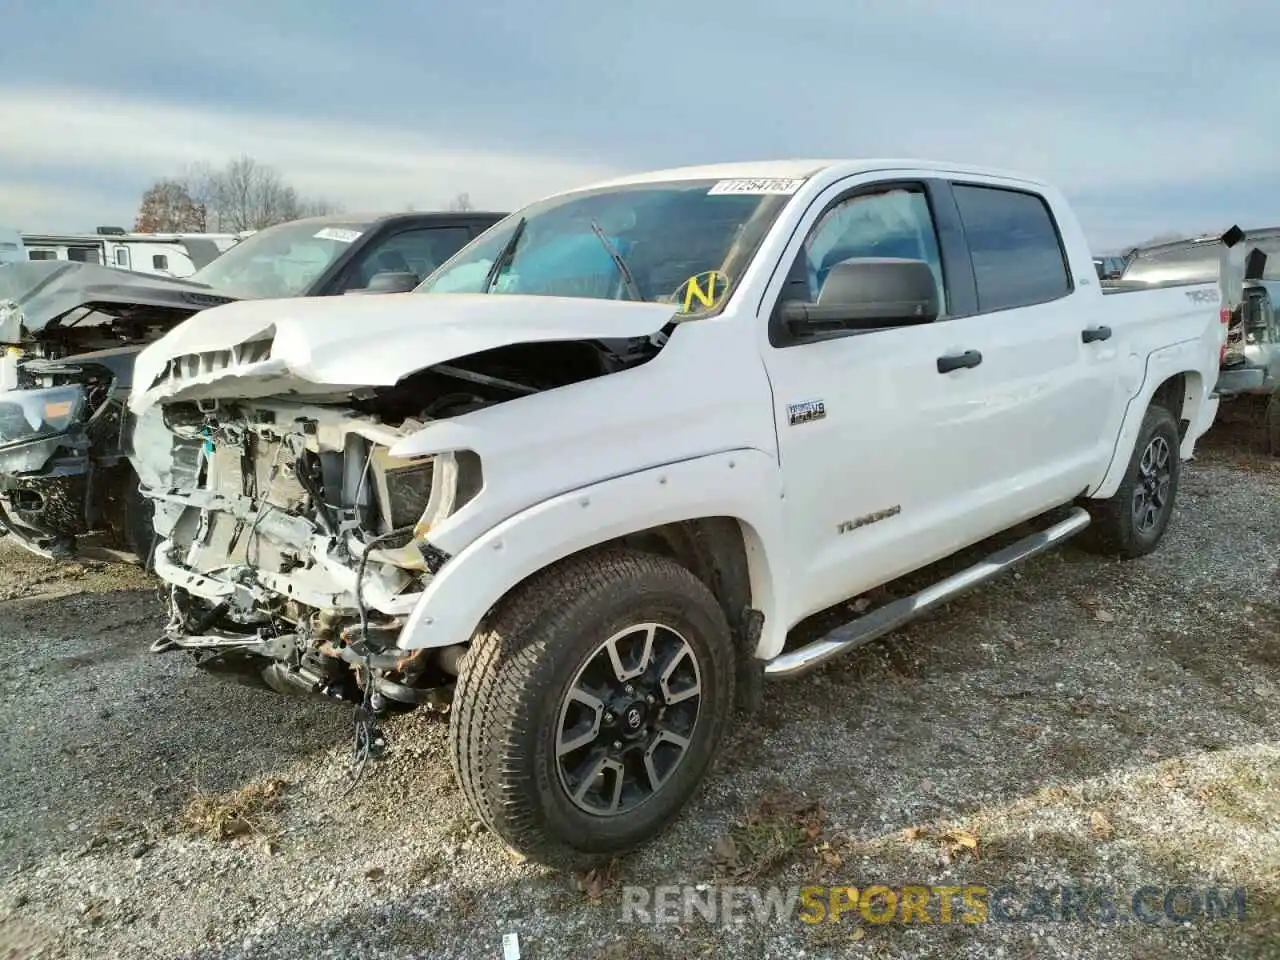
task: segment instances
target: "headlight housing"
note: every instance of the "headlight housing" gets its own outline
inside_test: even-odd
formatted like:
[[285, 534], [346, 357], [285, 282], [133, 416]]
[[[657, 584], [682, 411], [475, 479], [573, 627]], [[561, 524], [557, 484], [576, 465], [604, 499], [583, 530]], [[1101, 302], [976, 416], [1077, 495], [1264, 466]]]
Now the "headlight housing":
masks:
[[82, 386], [71, 385], [33, 390], [13, 390], [0, 394], [0, 445], [61, 434], [81, 418], [85, 407], [85, 396]]
[[414, 540], [423, 540], [434, 527], [455, 513], [478, 495], [483, 487], [481, 463], [479, 456], [470, 450], [459, 450], [436, 454], [429, 498], [425, 507], [414, 528]]
[[371, 478], [385, 532], [413, 526], [413, 539], [421, 539], [436, 525], [470, 502], [481, 490], [483, 483], [479, 456], [469, 450], [452, 451], [412, 458], [395, 457], [385, 448], [376, 446], [372, 452]]

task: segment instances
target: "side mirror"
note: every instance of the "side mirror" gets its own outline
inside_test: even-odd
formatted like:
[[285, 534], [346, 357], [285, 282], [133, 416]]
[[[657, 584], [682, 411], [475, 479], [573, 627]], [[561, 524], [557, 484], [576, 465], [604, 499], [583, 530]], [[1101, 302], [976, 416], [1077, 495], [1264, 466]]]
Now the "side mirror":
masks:
[[815, 303], [789, 301], [782, 304], [781, 317], [791, 335], [801, 337], [827, 331], [846, 329], [871, 329], [921, 324], [935, 321], [940, 311], [937, 284], [928, 263], [920, 260], [888, 258], [852, 258], [835, 264], [830, 270]]
[[360, 294], [402, 293], [408, 292], [417, 287], [420, 282], [416, 274], [409, 272], [383, 272], [373, 275], [365, 289], [353, 289], [345, 291], [345, 295]]

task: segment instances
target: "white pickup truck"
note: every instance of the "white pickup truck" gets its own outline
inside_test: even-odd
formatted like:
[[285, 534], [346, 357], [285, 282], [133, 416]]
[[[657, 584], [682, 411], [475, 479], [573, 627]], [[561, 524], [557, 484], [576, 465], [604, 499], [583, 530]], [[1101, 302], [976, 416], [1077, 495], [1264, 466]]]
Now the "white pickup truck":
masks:
[[[448, 261], [411, 294], [235, 303], [202, 311], [144, 350], [134, 370], [135, 463], [155, 504], [155, 572], [173, 586], [172, 624], [153, 649], [194, 651], [221, 666], [250, 664], [272, 687], [355, 698], [368, 739], [374, 716], [413, 704], [449, 708], [453, 761], [465, 794], [482, 820], [511, 847], [545, 863], [579, 864], [642, 844], [678, 814], [766, 678], [795, 677], [1079, 531], [1109, 553], [1138, 558], [1159, 544], [1173, 512], [1180, 465], [1215, 418], [1214, 384], [1224, 335], [1214, 283], [1103, 296], [1083, 234], [1061, 194], [1036, 180], [954, 165], [913, 161], [784, 161], [681, 169], [634, 176], [544, 199], [503, 220]], [[787, 633], [804, 618], [1028, 521], [1039, 531], [910, 597], [874, 609], [818, 642], [792, 649]]]

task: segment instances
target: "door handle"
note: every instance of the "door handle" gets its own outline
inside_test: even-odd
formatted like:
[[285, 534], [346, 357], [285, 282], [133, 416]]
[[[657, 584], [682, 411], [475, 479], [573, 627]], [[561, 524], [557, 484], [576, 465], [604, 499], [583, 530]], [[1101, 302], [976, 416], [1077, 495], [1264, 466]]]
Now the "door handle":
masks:
[[1086, 329], [1082, 331], [1081, 336], [1083, 343], [1088, 343], [1107, 340], [1111, 337], [1112, 333], [1111, 329], [1106, 326], [1099, 326]]
[[982, 354], [976, 350], [967, 350], [960, 354], [942, 356], [937, 359], [937, 371], [941, 374], [945, 374], [961, 368], [972, 368], [978, 366], [982, 361]]

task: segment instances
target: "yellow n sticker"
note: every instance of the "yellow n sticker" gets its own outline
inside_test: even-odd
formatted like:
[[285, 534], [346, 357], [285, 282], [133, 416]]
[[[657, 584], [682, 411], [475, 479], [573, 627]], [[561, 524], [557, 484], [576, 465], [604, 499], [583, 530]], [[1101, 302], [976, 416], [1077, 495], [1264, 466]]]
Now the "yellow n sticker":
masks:
[[690, 277], [676, 292], [676, 299], [682, 302], [681, 312], [691, 312], [695, 300], [700, 304], [702, 309], [712, 309], [722, 302], [728, 291], [728, 279], [718, 271], [707, 271]]

